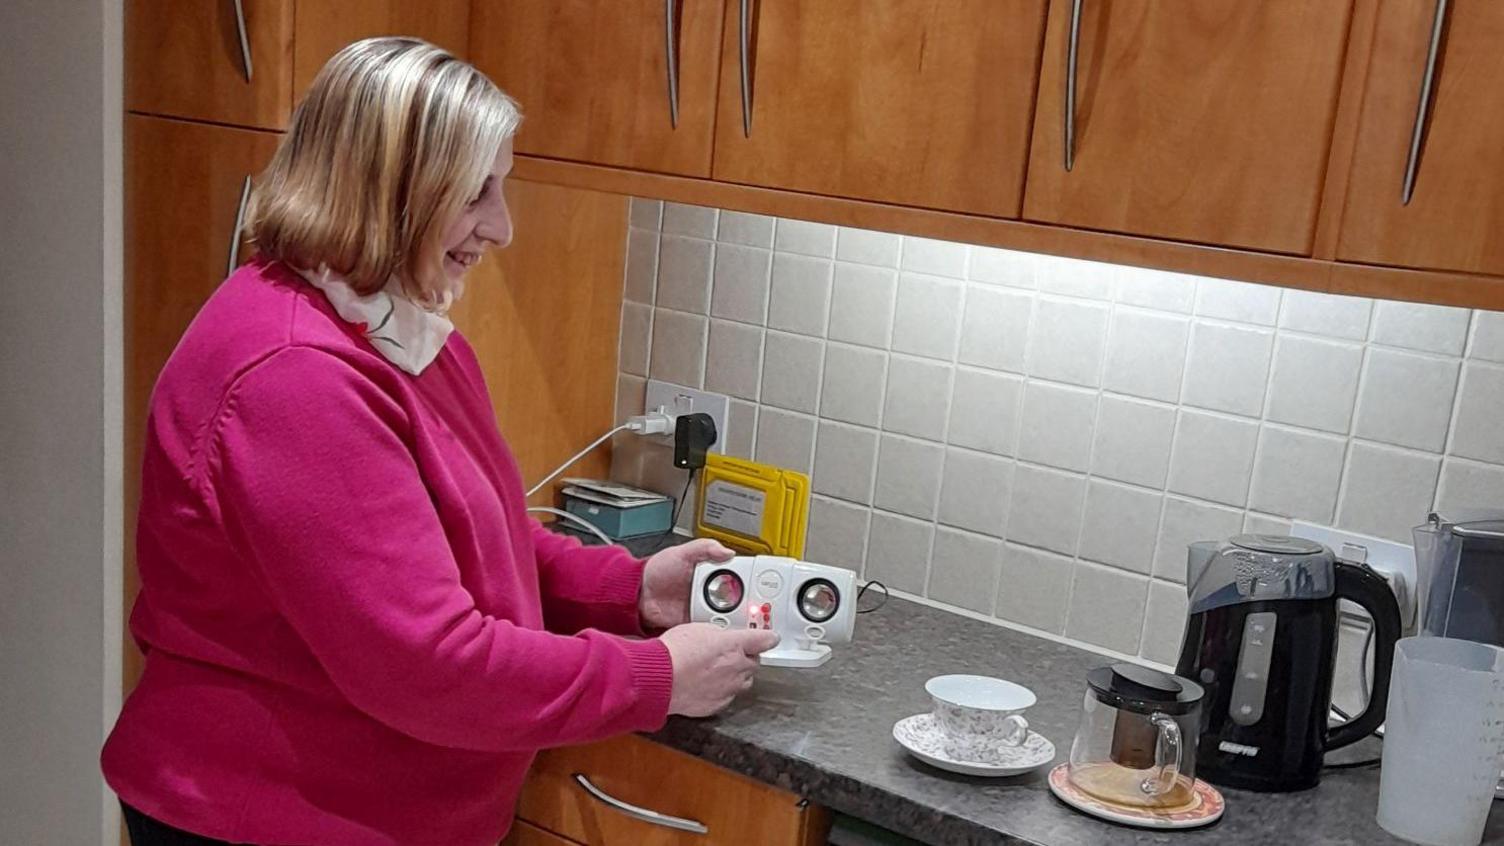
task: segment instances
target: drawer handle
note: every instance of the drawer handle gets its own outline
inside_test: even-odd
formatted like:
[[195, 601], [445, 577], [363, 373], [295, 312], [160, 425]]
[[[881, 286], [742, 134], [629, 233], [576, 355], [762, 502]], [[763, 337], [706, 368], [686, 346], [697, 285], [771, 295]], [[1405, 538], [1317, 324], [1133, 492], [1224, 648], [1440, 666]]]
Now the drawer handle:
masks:
[[241, 238], [241, 232], [245, 223], [245, 216], [252, 185], [251, 176], [246, 176], [244, 182], [229, 246], [226, 276], [232, 275], [239, 266], [239, 254]]
[[658, 826], [699, 834], [709, 834], [709, 829], [703, 824], [694, 820], [667, 815], [628, 803], [611, 796], [593, 785], [583, 774], [575, 773], [572, 777], [586, 792], [599, 801], [629, 817]]
[[1435, 79], [1436, 65], [1445, 22], [1448, 0], [1437, 0], [1432, 25], [1431, 37], [1421, 85], [1417, 111], [1403, 180], [1402, 205], [1408, 205], [1413, 196], [1423, 137], [1426, 128]]
[[247, 28], [244, 9], [243, 0], [233, 0], [233, 5], [236, 17], [237, 30], [241, 54], [246, 81], [250, 83], [253, 77], [253, 69]]
[[749, 40], [750, 34], [750, 0], [739, 0], [739, 54], [740, 88], [744, 137], [750, 138], [752, 120], [751, 105], [750, 48]]
[[672, 128], [677, 128], [679, 116], [679, 106], [676, 11], [678, 0], [665, 0], [666, 69], [668, 90], [668, 101]]
[[1064, 134], [1064, 169], [1068, 172], [1072, 171], [1074, 160], [1076, 96], [1077, 90], [1077, 73], [1080, 25], [1083, 0], [1072, 0], [1067, 48], [1065, 83]]

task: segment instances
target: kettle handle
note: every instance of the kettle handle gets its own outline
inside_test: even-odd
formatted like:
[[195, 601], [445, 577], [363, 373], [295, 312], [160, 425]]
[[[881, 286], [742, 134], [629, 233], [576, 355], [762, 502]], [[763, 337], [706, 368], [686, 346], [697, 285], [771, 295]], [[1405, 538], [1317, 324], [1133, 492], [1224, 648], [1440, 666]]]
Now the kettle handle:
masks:
[[1384, 723], [1395, 647], [1401, 633], [1401, 619], [1397, 601], [1387, 582], [1368, 568], [1337, 560], [1335, 567], [1335, 593], [1338, 598], [1353, 601], [1365, 609], [1373, 620], [1375, 642], [1373, 688], [1366, 707], [1349, 721], [1331, 728], [1325, 748], [1329, 751], [1354, 743], [1370, 735]]

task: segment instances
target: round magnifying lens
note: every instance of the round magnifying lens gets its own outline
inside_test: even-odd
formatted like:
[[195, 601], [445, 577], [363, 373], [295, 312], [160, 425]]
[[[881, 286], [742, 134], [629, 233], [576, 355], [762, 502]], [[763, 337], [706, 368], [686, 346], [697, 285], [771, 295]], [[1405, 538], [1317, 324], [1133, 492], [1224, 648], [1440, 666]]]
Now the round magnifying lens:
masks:
[[726, 570], [714, 572], [706, 581], [704, 587], [704, 597], [707, 605], [716, 612], [725, 613], [730, 612], [740, 605], [744, 594], [744, 586], [742, 580], [736, 573]]
[[838, 610], [840, 598], [835, 586], [829, 581], [820, 579], [807, 582], [801, 589], [799, 595], [799, 606], [801, 614], [810, 621], [820, 623], [827, 621], [833, 617]]

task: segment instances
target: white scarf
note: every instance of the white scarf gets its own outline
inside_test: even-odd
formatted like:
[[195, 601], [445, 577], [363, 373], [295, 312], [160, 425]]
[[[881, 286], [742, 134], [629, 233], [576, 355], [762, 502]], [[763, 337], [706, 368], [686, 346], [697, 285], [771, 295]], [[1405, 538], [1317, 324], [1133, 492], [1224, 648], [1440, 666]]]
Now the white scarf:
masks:
[[338, 315], [359, 330], [375, 350], [399, 368], [413, 375], [418, 375], [436, 358], [453, 329], [453, 325], [447, 318], [422, 308], [405, 296], [398, 281], [393, 279], [381, 290], [367, 296], [360, 295], [340, 276], [321, 265], [317, 271], [297, 269], [300, 275], [323, 293]]

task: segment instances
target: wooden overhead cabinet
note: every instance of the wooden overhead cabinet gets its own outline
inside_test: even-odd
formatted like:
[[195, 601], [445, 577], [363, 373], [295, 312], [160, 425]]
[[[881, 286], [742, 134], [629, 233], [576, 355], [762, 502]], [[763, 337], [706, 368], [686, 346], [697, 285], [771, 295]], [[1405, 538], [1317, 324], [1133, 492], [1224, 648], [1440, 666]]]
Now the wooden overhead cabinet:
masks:
[[285, 129], [293, 96], [292, 72], [294, 0], [128, 0], [125, 9], [125, 107], [131, 111], [250, 127]]
[[471, 45], [474, 64], [520, 102], [525, 120], [515, 143], [518, 153], [689, 176], [709, 177], [714, 130], [717, 63], [722, 18], [720, 0], [530, 0], [526, 3], [479, 0], [473, 4]]
[[[1504, 273], [1504, 4], [1494, 0], [1385, 0], [1380, 9], [1337, 255], [1344, 261], [1500, 275]], [[1421, 102], [1429, 80], [1427, 108], [1422, 113]]]
[[294, 92], [301, 97], [325, 62], [341, 49], [354, 41], [374, 36], [397, 35], [418, 37], [435, 44], [462, 58], [467, 56], [471, 0], [298, 0], [295, 19]]
[[1330, 142], [1352, 7], [1350, 0], [1052, 0], [1044, 52], [1023, 216], [1029, 220], [1095, 230], [1301, 255], [1310, 253]]
[[717, 180], [833, 196], [1004, 217], [1018, 217], [1046, 4], [1043, 0], [727, 0], [713, 175]]

